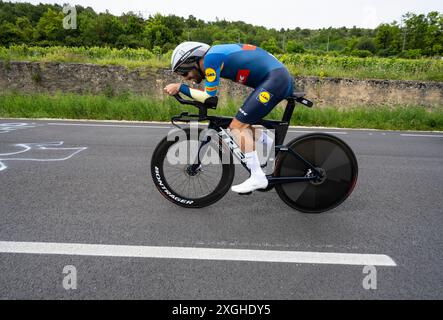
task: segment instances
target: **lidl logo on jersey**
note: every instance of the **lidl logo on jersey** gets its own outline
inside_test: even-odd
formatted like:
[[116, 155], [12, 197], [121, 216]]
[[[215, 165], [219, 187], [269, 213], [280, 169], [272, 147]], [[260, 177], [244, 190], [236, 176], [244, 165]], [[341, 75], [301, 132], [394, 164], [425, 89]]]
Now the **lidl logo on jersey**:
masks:
[[214, 82], [216, 79], [216, 72], [215, 70], [211, 68], [207, 68], [205, 72], [206, 80], [209, 82]]
[[263, 88], [260, 92], [258, 96], [257, 95], [257, 100], [261, 102], [262, 104], [267, 105], [273, 96], [272, 94]]

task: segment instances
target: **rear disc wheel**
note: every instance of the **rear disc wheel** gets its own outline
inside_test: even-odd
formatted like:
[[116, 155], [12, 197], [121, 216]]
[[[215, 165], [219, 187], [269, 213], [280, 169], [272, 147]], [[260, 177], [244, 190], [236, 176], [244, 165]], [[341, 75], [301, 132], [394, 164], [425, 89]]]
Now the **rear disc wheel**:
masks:
[[[287, 146], [300, 155], [314, 166], [322, 175], [321, 179], [303, 182], [296, 182], [276, 185], [275, 189], [280, 198], [287, 204], [296, 210], [307, 213], [320, 213], [333, 209], [342, 203], [352, 192], [356, 184], [358, 173], [358, 167], [357, 160], [353, 151], [345, 142], [332, 135], [320, 133], [315, 133], [302, 136], [291, 141]], [[302, 161], [298, 159], [289, 152], [285, 152], [279, 154], [274, 175], [280, 177], [297, 176], [301, 177], [314, 175], [313, 171], [306, 166]]]

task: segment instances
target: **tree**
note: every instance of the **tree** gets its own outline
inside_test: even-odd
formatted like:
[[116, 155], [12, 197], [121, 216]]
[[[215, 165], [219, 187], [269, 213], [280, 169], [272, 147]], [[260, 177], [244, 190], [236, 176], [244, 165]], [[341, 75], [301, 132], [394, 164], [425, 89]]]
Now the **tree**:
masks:
[[123, 32], [128, 35], [138, 35], [142, 33], [144, 28], [144, 19], [140, 16], [139, 16], [132, 12], [127, 12], [129, 13], [123, 14], [120, 18], [120, 20], [123, 25]]
[[209, 44], [241, 42], [261, 46], [273, 53], [280, 53], [284, 49], [288, 52], [302, 52], [306, 49], [313, 53], [324, 54], [326, 50], [331, 54], [352, 54], [367, 55], [367, 51], [383, 56], [401, 55], [406, 57], [423, 56], [443, 56], [443, 15], [436, 11], [425, 14], [406, 13], [403, 17], [401, 25], [396, 23], [382, 24], [374, 30], [354, 27], [328, 28], [313, 30], [297, 28], [293, 29], [270, 29], [260, 26], [256, 26], [240, 21], [229, 22], [224, 19], [218, 19], [214, 22], [206, 22], [191, 15], [187, 18], [171, 15], [166, 16], [157, 14], [145, 19], [139, 14], [130, 12], [117, 17], [107, 13], [98, 14], [90, 7], [77, 6], [77, 30], [64, 30], [62, 26], [63, 13], [61, 5], [44, 4], [34, 5], [27, 3], [7, 2], [0, 0], [0, 45], [10, 45], [16, 43], [44, 45], [89, 46], [129, 47], [133, 48], [144, 47], [151, 49], [158, 45], [164, 53], [173, 48], [180, 42], [189, 40], [205, 42]]
[[81, 37], [78, 45], [91, 46], [98, 45], [98, 38], [95, 32], [95, 22], [98, 15], [92, 10], [87, 9], [83, 10], [77, 14], [79, 34], [80, 32]]
[[430, 12], [427, 16], [428, 27], [425, 36], [424, 34], [424, 39], [425, 47], [423, 51], [426, 55], [443, 55], [443, 14], [439, 14], [438, 12]]
[[424, 37], [427, 32], [428, 26], [425, 15], [422, 14], [418, 15], [412, 13], [408, 13], [403, 16], [404, 20], [406, 36], [406, 49], [425, 49], [425, 37]]
[[303, 44], [297, 42], [293, 40], [289, 40], [286, 45], [286, 51], [289, 53], [301, 53], [305, 52], [305, 50]]
[[376, 31], [375, 43], [378, 53], [383, 56], [386, 56], [398, 54], [401, 50], [401, 31], [397, 24], [381, 24]]
[[165, 25], [172, 33], [174, 38], [173, 39], [174, 42], [178, 42], [178, 40], [183, 33], [186, 27], [184, 18], [173, 15], [169, 15], [167, 16], [163, 16], [161, 20], [163, 25]]
[[352, 51], [356, 50], [356, 48], [359, 42], [359, 39], [356, 37], [352, 37], [354, 38], [349, 38], [347, 39], [343, 50], [342, 51], [343, 54], [347, 55], [351, 54]]
[[13, 24], [9, 22], [3, 22], [0, 26], [0, 44], [3, 45], [7, 46], [16, 42], [17, 38], [20, 38], [21, 34], [20, 35], [20, 30]]
[[373, 55], [376, 51], [376, 46], [374, 40], [369, 38], [362, 38], [360, 40], [356, 46], [357, 50], [370, 51]]
[[269, 40], [263, 41], [260, 45], [260, 47], [269, 52], [273, 54], [283, 53], [282, 52], [282, 51], [278, 46], [276, 39], [272, 37], [273, 38], [267, 39]]
[[65, 34], [65, 30], [63, 28], [63, 22], [64, 16], [61, 11], [56, 11], [50, 8], [39, 20], [37, 24], [36, 29], [38, 37], [42, 44], [46, 44], [53, 45], [59, 44], [63, 39]]
[[218, 28], [216, 26], [210, 25], [204, 28], [199, 28], [193, 29], [190, 33], [192, 41], [197, 41], [209, 44], [212, 44], [214, 40], [216, 40], [215, 36], [216, 36], [218, 32]]
[[185, 23], [187, 27], [192, 29], [195, 28], [203, 28], [206, 24], [203, 20], [197, 19], [193, 15], [189, 15], [188, 19], [185, 22]]
[[167, 43], [174, 42], [174, 35], [172, 31], [165, 25], [163, 23], [161, 15], [158, 14], [153, 17], [150, 17], [146, 26], [143, 33], [147, 46], [151, 49], [156, 46], [163, 47]]
[[31, 23], [27, 17], [18, 17], [15, 24], [19, 31], [20, 36], [20, 40], [24, 43], [31, 43], [33, 40], [35, 35], [35, 31]]
[[102, 13], [98, 15], [90, 12], [84, 12], [79, 15], [79, 26], [83, 39], [85, 45], [112, 46], [116, 46], [120, 36], [124, 34], [124, 30], [122, 22], [114, 16], [108, 13]]
[[404, 49], [409, 50], [416, 50], [414, 51], [410, 51], [404, 55], [415, 56], [417, 52], [430, 56], [431, 55], [437, 55], [442, 54], [443, 44], [443, 15], [436, 12], [431, 12], [426, 15], [421, 14], [417, 15], [412, 13], [408, 13], [403, 16], [403, 25], [404, 23], [403, 33]]

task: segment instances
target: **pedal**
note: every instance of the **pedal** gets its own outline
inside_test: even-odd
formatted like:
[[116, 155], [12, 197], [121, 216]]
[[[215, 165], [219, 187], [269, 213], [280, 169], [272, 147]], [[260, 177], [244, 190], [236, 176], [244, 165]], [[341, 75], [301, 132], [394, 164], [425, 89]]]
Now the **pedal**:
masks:
[[247, 193], [238, 193], [238, 195], [243, 195], [241, 196], [250, 195], [253, 193], [251, 192], [249, 192]]

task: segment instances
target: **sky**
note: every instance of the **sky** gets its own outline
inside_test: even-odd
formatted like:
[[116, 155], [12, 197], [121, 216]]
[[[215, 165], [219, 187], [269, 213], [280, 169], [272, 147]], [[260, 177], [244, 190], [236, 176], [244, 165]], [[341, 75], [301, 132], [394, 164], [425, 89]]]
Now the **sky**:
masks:
[[241, 21], [270, 28], [285, 28], [293, 29], [297, 27], [312, 29], [332, 27], [353, 26], [368, 28], [375, 28], [381, 23], [388, 23], [401, 20], [401, 16], [407, 12], [420, 13], [427, 13], [431, 11], [443, 12], [443, 0], [303, 0], [204, 0], [198, 2], [194, 0], [127, 0], [121, 1], [99, 0], [64, 0], [56, 1], [34, 0], [17, 0], [10, 2], [53, 3], [89, 6], [98, 12], [103, 12], [108, 9], [112, 14], [119, 15], [127, 11], [140, 12], [145, 18], [156, 13], [160, 13], [164, 15], [173, 14], [184, 17], [192, 15], [205, 21], [212, 21], [225, 19], [229, 21]]

